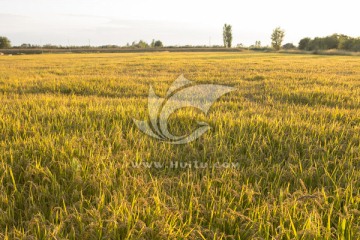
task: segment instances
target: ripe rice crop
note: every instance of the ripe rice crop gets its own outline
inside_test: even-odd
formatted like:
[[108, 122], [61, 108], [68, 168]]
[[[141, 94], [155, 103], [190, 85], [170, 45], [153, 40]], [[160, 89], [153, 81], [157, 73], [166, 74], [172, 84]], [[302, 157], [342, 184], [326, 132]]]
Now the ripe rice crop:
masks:
[[[69, 54], [6, 56], [0, 57], [0, 236], [3, 239], [360, 239], [360, 58], [356, 56], [329, 56], [269, 53], [143, 53], [109, 54]], [[196, 121], [208, 122], [212, 129], [193, 142], [181, 146], [159, 141], [144, 134], [135, 125], [133, 119], [148, 119], [148, 87], [152, 85], [157, 95], [164, 96], [171, 83], [181, 74], [198, 84], [220, 84], [237, 88], [216, 101], [207, 115], [192, 108], [180, 109], [169, 120], [169, 130], [175, 134], [190, 133], [196, 126]], [[204, 168], [184, 167], [168, 167], [175, 162], [196, 162], [209, 164]], [[215, 163], [233, 167], [216, 168]]]

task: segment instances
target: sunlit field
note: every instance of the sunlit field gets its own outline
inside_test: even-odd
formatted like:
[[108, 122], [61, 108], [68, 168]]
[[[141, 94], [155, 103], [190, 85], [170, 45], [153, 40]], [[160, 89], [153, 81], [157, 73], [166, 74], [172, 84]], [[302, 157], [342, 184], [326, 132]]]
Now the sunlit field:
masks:
[[[327, 56], [266, 53], [166, 53], [93, 54], [71, 54], [0, 56], [0, 239], [360, 239], [360, 56]], [[181, 74], [197, 84], [219, 84], [237, 88], [214, 102], [207, 116], [194, 108], [184, 108], [171, 116], [169, 130], [175, 135], [190, 133], [197, 127], [196, 121], [208, 122], [212, 129], [193, 142], [182, 145], [173, 145], [147, 136], [135, 126], [133, 119], [148, 119], [148, 87], [152, 85], [157, 95], [164, 96], [174, 80]], [[173, 163], [207, 163], [208, 167], [198, 168], [169, 166]]]

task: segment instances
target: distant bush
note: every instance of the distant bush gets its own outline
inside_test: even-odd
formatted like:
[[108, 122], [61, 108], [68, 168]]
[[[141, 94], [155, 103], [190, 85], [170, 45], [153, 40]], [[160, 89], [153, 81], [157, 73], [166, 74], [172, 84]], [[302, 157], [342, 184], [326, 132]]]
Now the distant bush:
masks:
[[43, 44], [43, 48], [50, 49], [56, 49], [61, 48], [61, 46], [49, 44], [45, 44], [44, 46]]
[[100, 46], [100, 48], [118, 48], [121, 46], [115, 45], [104, 45]]
[[141, 40], [137, 43], [134, 41], [131, 46], [131, 47], [140, 48], [149, 48], [150, 46], [149, 44], [142, 40]]
[[248, 49], [254, 51], [263, 51], [261, 52], [266, 51], [270, 51], [274, 50], [270, 47], [266, 46], [258, 48], [250, 46]]
[[14, 45], [14, 48], [33, 48], [31, 49], [36, 48], [41, 48], [41, 46], [40, 45], [36, 45], [25, 43], [21, 44], [22, 45], [15, 47]]
[[296, 49], [296, 46], [292, 43], [287, 43], [283, 45], [282, 48], [286, 50], [292, 49]]

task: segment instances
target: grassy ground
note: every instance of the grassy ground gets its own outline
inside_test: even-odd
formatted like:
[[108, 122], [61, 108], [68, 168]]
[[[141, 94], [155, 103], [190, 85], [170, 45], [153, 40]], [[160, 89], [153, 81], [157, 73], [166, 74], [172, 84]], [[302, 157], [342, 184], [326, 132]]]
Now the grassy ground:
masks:
[[[134, 54], [77, 54], [26, 56], [0, 56], [0, 239], [20, 239], [360, 239], [360, 57], [353, 57], [251, 53], [140, 53]], [[193, 109], [185, 109], [176, 113], [170, 121], [170, 131], [176, 133], [191, 132], [197, 119], [208, 122], [213, 129], [195, 141], [185, 145], [173, 145], [150, 138], [137, 129], [132, 119], [147, 119], [147, 97], [150, 83], [158, 95], [164, 96], [169, 86], [181, 74], [197, 83], [214, 83], [232, 86], [238, 88], [217, 101], [206, 116]], [[201, 168], [144, 167], [142, 163], [155, 162], [166, 165], [176, 162], [207, 162], [209, 167]], [[238, 167], [214, 168], [213, 163], [234, 164]]]

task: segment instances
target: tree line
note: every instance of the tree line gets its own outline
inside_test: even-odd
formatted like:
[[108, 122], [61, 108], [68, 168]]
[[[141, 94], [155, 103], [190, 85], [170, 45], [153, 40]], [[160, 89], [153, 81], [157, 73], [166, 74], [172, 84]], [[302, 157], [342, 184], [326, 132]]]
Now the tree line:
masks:
[[[327, 50], [334, 49], [360, 52], [360, 37], [356, 38], [341, 34], [334, 34], [329, 36], [323, 37], [308, 38], [308, 37], [301, 39], [297, 47], [292, 43], [287, 43], [283, 45], [283, 40], [285, 36], [285, 31], [279, 27], [276, 27], [271, 34], [271, 46], [274, 50], [287, 49], [297, 49], [307, 51]], [[162, 41], [153, 39], [151, 43], [148, 43], [142, 40], [125, 45], [127, 46], [110, 45], [106, 45], [95, 47], [99, 48], [161, 48], [164, 46]], [[223, 29], [223, 47], [228, 48], [232, 48], [233, 35], [232, 34], [232, 26], [229, 24], [224, 24]], [[91, 46], [60, 46], [48, 44], [42, 46], [27, 44], [23, 44], [13, 48], [46, 48], [50, 49], [65, 48], [91, 48]], [[6, 37], [0, 37], [0, 49], [11, 48], [11, 41]], [[267, 47], [262, 47], [260, 41], [256, 41], [254, 45], [253, 45], [248, 48], [255, 50], [264, 50], [269, 48]], [[238, 44], [237, 47], [243, 47], [243, 44]], [[189, 45], [184, 46], [185, 47], [195, 47], [190, 45]], [[197, 47], [207, 47], [205, 46], [195, 46]], [[215, 47], [222, 47], [220, 46], [212, 46]]]
[[309, 38], [304, 38], [300, 40], [298, 48], [301, 50], [314, 51], [319, 50], [323, 50], [336, 49], [350, 51], [356, 51], [356, 52], [360, 51], [360, 38], [354, 38], [346, 35], [340, 34], [332, 34], [334, 35], [323, 37], [317, 37], [313, 39]]
[[[279, 50], [281, 49], [283, 40], [286, 32], [279, 27], [278, 27], [274, 29], [272, 34], [271, 37], [271, 42], [272, 46], [275, 50]], [[232, 33], [232, 26], [229, 24], [224, 24], [223, 29], [223, 39], [224, 47], [227, 48], [231, 48], [232, 46], [232, 38], [233, 40]], [[261, 43], [260, 41], [256, 41], [254, 46], [251, 46], [251, 48], [261, 48]], [[242, 45], [238, 46], [238, 47], [242, 47]]]
[[[350, 51], [360, 51], [360, 37], [356, 38], [341, 34], [334, 34], [329, 36], [323, 37], [316, 37], [312, 39], [307, 37], [300, 40], [298, 47], [291, 43], [287, 43], [282, 45], [285, 34], [285, 31], [278, 27], [273, 30], [271, 37], [271, 42], [272, 48], [276, 50], [285, 49], [296, 49], [308, 51], [327, 50], [334, 49]], [[228, 24], [224, 24], [223, 31], [223, 37], [224, 47], [227, 48], [231, 47], [232, 35], [232, 26]], [[256, 40], [255, 45], [250, 46], [250, 48], [255, 49], [261, 49], [261, 42]]]
[[[146, 41], [141, 40], [137, 42], [135, 41], [130, 44], [128, 43], [127, 42], [126, 46], [110, 45], [105, 45], [94, 47], [88, 45], [80, 46], [67, 46], [48, 44], [42, 45], [30, 44], [26, 43], [22, 44], [19, 46], [14, 46], [13, 48], [28, 48], [32, 49], [39, 48], [54, 49], [85, 48], [160, 48], [164, 47], [162, 41], [153, 39], [151, 43], [147, 43]], [[0, 49], [3, 49], [12, 48], [11, 44], [10, 40], [6, 37], [1, 37], [0, 35]]]

